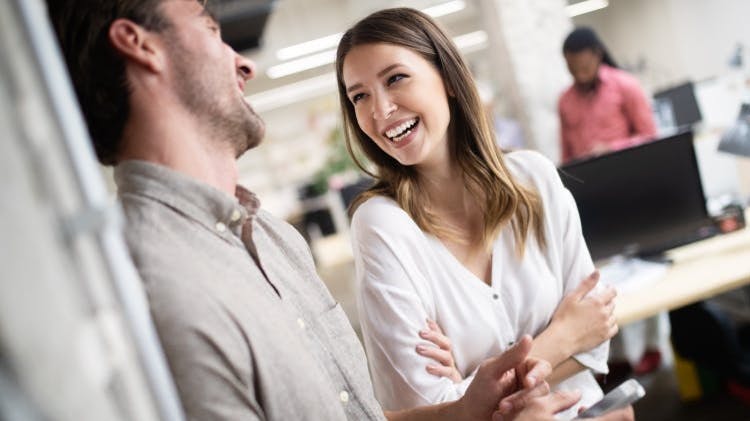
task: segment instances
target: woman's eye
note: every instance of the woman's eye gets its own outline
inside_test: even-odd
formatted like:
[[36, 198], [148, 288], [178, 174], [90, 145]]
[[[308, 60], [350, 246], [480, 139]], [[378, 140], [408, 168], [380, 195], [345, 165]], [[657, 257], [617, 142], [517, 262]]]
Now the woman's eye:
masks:
[[364, 95], [363, 93], [359, 93], [354, 95], [351, 97], [351, 102], [355, 104], [361, 99], [365, 96]]
[[390, 85], [398, 81], [407, 77], [406, 75], [402, 74], [396, 74], [391, 76], [390, 76], [387, 81], [387, 84]]

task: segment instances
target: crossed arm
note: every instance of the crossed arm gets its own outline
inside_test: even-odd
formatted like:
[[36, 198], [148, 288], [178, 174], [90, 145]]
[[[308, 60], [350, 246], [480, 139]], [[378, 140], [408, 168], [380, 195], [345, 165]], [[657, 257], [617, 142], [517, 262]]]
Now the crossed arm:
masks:
[[[614, 307], [615, 289], [608, 287], [598, 294], [589, 294], [597, 284], [599, 277], [598, 271], [588, 277], [573, 291], [562, 300], [553, 316], [549, 326], [533, 339], [530, 356], [548, 361], [553, 369], [547, 380], [552, 386], [586, 368], [573, 357], [575, 354], [586, 351], [611, 338], [617, 333], [618, 327], [613, 313]], [[451, 351], [451, 342], [434, 321], [427, 320], [427, 329], [420, 331], [420, 337], [433, 343], [436, 347], [418, 346], [416, 352], [435, 361], [426, 366], [426, 371], [436, 376], [449, 378], [455, 383], [461, 382], [463, 378], [457, 369]]]

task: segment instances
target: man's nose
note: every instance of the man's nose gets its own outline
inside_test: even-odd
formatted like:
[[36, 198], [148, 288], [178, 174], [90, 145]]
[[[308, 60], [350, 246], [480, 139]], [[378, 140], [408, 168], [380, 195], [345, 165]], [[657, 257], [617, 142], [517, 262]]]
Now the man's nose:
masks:
[[236, 65], [238, 74], [240, 74], [245, 81], [252, 79], [256, 76], [256, 67], [255, 63], [251, 60], [239, 54], [235, 53], [236, 55]]

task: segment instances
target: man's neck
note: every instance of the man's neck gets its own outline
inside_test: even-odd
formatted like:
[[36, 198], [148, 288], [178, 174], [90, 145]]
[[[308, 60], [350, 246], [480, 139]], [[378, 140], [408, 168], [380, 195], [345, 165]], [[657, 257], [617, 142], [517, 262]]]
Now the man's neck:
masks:
[[[164, 111], [158, 114], [134, 111], [125, 127], [120, 160], [143, 160], [164, 166], [212, 186], [234, 196], [238, 177], [238, 171], [234, 152], [229, 145], [211, 137], [204, 128], [200, 127], [195, 116], [184, 113]], [[163, 110], [171, 109], [164, 106]]]

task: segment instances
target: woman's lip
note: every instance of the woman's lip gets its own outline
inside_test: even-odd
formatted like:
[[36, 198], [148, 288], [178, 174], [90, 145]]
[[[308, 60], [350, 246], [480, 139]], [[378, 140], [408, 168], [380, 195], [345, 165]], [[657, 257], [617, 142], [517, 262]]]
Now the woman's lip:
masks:
[[418, 131], [421, 127], [421, 121], [418, 120], [414, 127], [411, 130], [403, 139], [398, 142], [393, 141], [387, 138], [388, 142], [396, 149], [399, 149], [404, 147], [411, 143], [414, 139]]
[[388, 126], [383, 130], [381, 132], [382, 136], [388, 138], [387, 134], [386, 133], [391, 130], [395, 128], [408, 121], [415, 120], [419, 121], [419, 118], [415, 116], [411, 117], [405, 118], [399, 120]]

